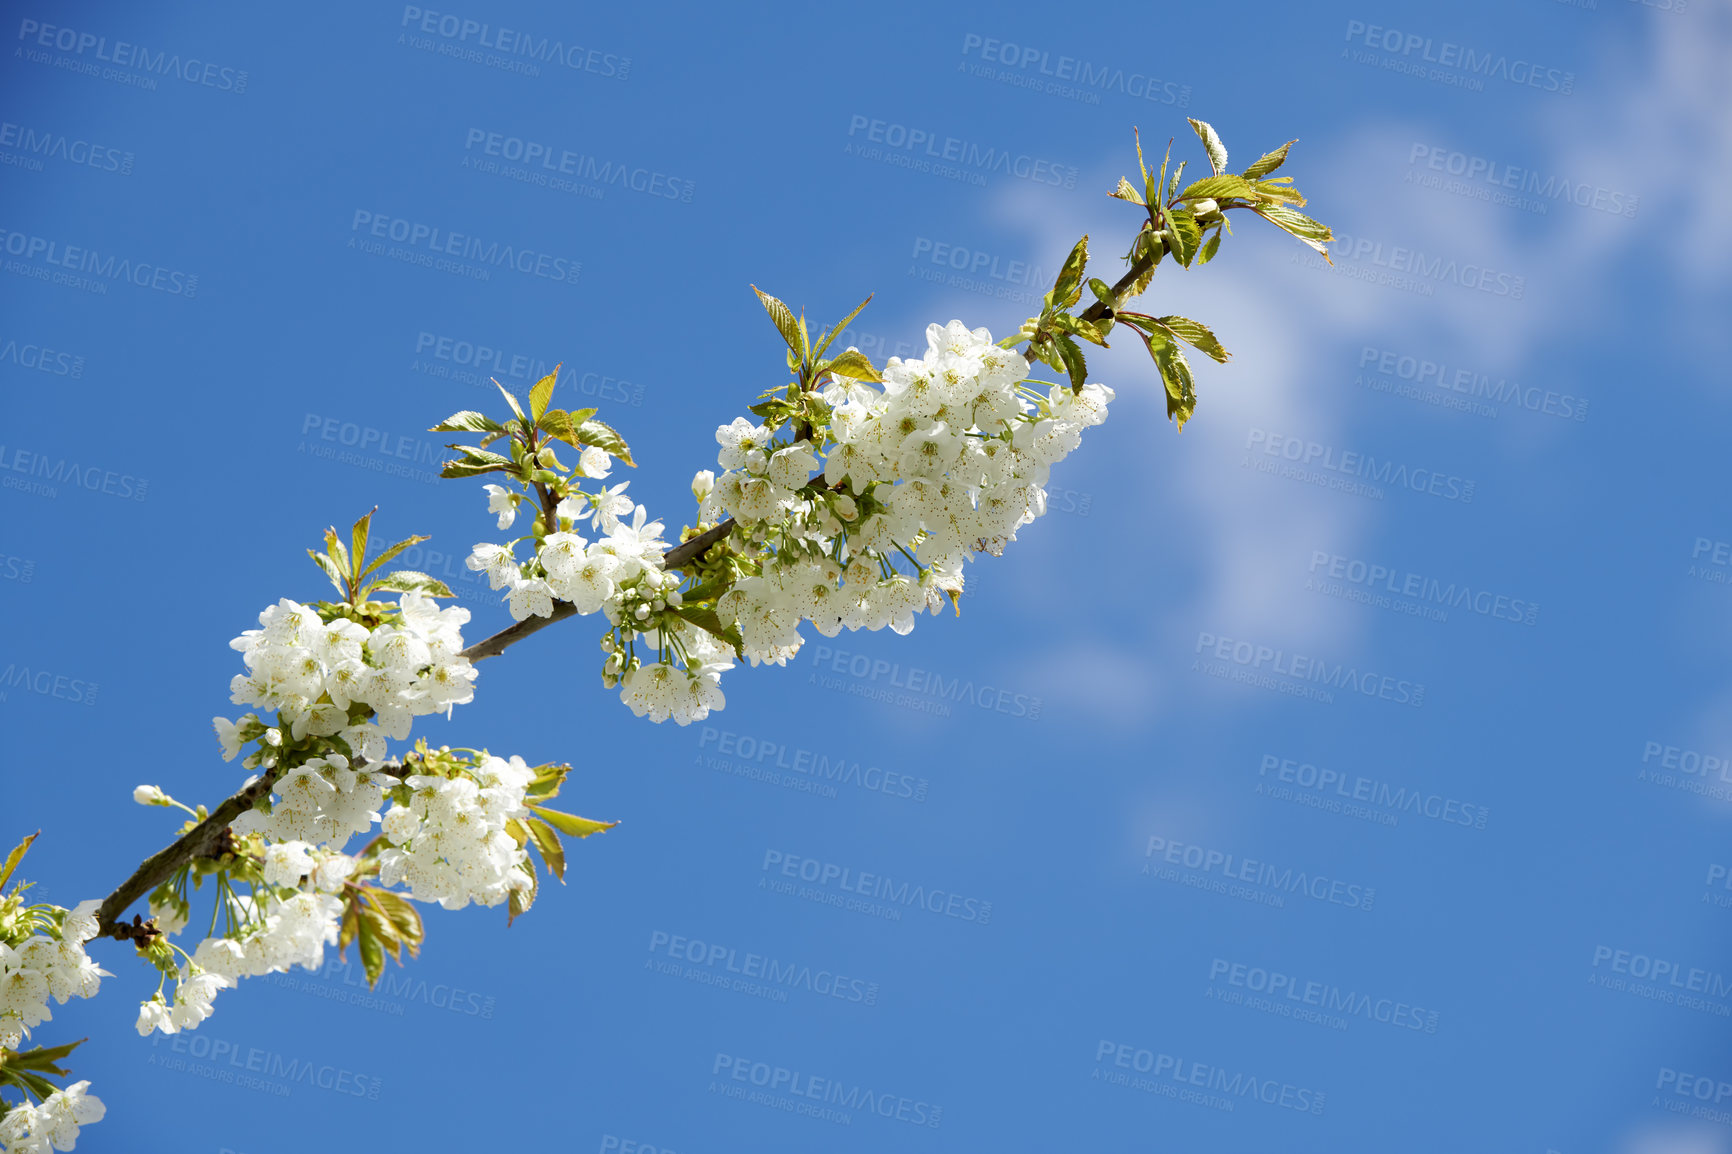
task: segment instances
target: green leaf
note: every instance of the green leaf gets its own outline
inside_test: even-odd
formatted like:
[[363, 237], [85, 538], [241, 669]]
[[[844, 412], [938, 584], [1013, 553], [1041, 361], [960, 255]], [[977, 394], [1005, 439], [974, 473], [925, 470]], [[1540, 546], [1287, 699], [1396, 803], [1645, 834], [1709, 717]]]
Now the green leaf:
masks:
[[1166, 199], [1170, 202], [1177, 199], [1177, 191], [1182, 180], [1183, 172], [1189, 162], [1181, 161], [1173, 173], [1167, 186]]
[[393, 927], [397, 941], [408, 951], [411, 957], [418, 957], [419, 949], [424, 940], [424, 926], [420, 915], [411, 902], [396, 892], [374, 887], [363, 887], [363, 891]]
[[0, 891], [3, 891], [7, 882], [35, 839], [40, 836], [40, 829], [37, 832], [26, 836], [8, 855], [3, 865], [0, 865]]
[[714, 610], [699, 606], [684, 605], [672, 610], [683, 619], [729, 644], [739, 657], [743, 649], [743, 640], [737, 627], [724, 625]]
[[1191, 344], [1218, 362], [1225, 363], [1230, 355], [1207, 327], [1199, 323], [1180, 316], [1163, 316], [1156, 319], [1177, 337]]
[[525, 415], [517, 398], [495, 379], [491, 380], [507, 401], [515, 415], [521, 420], [526, 420]]
[[1258, 192], [1247, 179], [1241, 176], [1226, 174], [1202, 178], [1187, 186], [1180, 194], [1179, 198], [1187, 201], [1205, 198], [1220, 199], [1233, 198], [1251, 200], [1258, 200]]
[[1169, 225], [1169, 237], [1173, 243], [1175, 259], [1188, 269], [1201, 244], [1201, 229], [1192, 213], [1182, 208], [1169, 208], [1165, 214]]
[[352, 526], [351, 539], [351, 556], [353, 566], [358, 569], [365, 560], [370, 531], [370, 523], [372, 515], [377, 512], [377, 505], [371, 510], [356, 521]]
[[1151, 339], [1150, 348], [1162, 376], [1167, 394], [1167, 415], [1174, 419], [1180, 431], [1193, 414], [1196, 403], [1194, 378], [1187, 360], [1173, 341], [1164, 339]]
[[1306, 197], [1291, 185], [1291, 177], [1280, 177], [1267, 180], [1252, 181], [1253, 188], [1261, 199], [1268, 203], [1287, 204], [1302, 206], [1306, 203]]
[[474, 411], [459, 411], [430, 429], [429, 431], [446, 432], [458, 431], [469, 432], [503, 432], [503, 426], [482, 414]]
[[545, 808], [530, 803], [527, 807], [537, 816], [563, 834], [579, 838], [583, 838], [614, 828], [619, 822], [600, 822]]
[[445, 583], [423, 572], [410, 570], [397, 570], [370, 583], [364, 591], [369, 593], [380, 590], [399, 592], [420, 592], [433, 597], [451, 597], [455, 596]]
[[13, 1051], [0, 1048], [0, 1067], [8, 1071], [28, 1071], [44, 1073], [59, 1077], [65, 1077], [69, 1072], [59, 1066], [58, 1062], [67, 1056], [87, 1039], [79, 1040], [52, 1047], [36, 1047], [26, 1051]]
[[340, 596], [346, 598], [349, 592], [341, 572], [336, 565], [327, 555], [308, 549], [307, 554], [324, 571], [335, 587]]
[[1264, 154], [1252, 165], [1244, 171], [1243, 176], [1249, 179], [1259, 178], [1279, 168], [1285, 161], [1289, 150], [1296, 141], [1290, 141], [1273, 151]]
[[439, 475], [443, 478], [463, 478], [480, 476], [493, 472], [506, 470], [507, 466], [491, 465], [476, 465], [455, 461], [445, 463]]
[[334, 527], [327, 527], [324, 534], [324, 540], [327, 547], [327, 554], [333, 562], [346, 581], [353, 572], [347, 551], [336, 535]]
[[1055, 341], [1074, 390], [1080, 390], [1086, 382], [1087, 368], [1086, 361], [1080, 348], [1068, 335], [1058, 335]]
[[620, 434], [610, 426], [599, 420], [587, 419], [578, 424], [577, 435], [582, 444], [600, 447], [629, 466], [635, 467], [628, 445]]
[[549, 763], [536, 767], [536, 775], [526, 789], [525, 794], [526, 799], [532, 799], [532, 803], [546, 800], [557, 796], [564, 781], [571, 769], [571, 765], [564, 763]]
[[758, 297], [793, 355], [803, 361], [807, 355], [808, 346], [799, 322], [785, 303], [777, 298], [764, 293], [753, 285], [752, 289]]
[[1220, 228], [1215, 228], [1211, 233], [1208, 240], [1203, 244], [1196, 259], [1196, 263], [1199, 267], [1206, 264], [1214, 258], [1220, 246], [1222, 233]]
[[1334, 239], [1330, 228], [1297, 211], [1282, 205], [1262, 205], [1253, 207], [1252, 211], [1299, 239], [1328, 260], [1329, 256], [1325, 244]]
[[1142, 206], [1146, 204], [1143, 197], [1126, 178], [1121, 177], [1115, 190], [1108, 195]]
[[398, 542], [390, 546], [378, 556], [368, 563], [360, 575], [363, 579], [408, 548], [431, 538], [424, 535], [415, 535]]
[[1066, 259], [1054, 283], [1053, 288], [1046, 298], [1048, 303], [1060, 308], [1069, 308], [1080, 299], [1083, 277], [1088, 257], [1088, 237], [1086, 233], [1075, 245]]
[[863, 300], [849, 315], [836, 325], [820, 334], [817, 344], [812, 353], [813, 357], [821, 357], [830, 344], [847, 329], [848, 325], [853, 321], [872, 299], [872, 294]]
[[1104, 333], [1093, 323], [1082, 321], [1077, 317], [1067, 313], [1059, 313], [1051, 317], [1052, 327], [1060, 333], [1080, 338], [1094, 344], [1107, 347]]
[[881, 383], [883, 378], [866, 355], [855, 350], [846, 350], [829, 361], [821, 363], [820, 371], [828, 371], [853, 379], [877, 383]]
[[524, 823], [532, 843], [551, 873], [563, 884], [566, 861], [564, 852], [557, 832], [550, 826], [539, 820], [531, 819]]
[[1218, 176], [1227, 170], [1228, 156], [1227, 151], [1213, 127], [1206, 122], [1192, 118], [1188, 118], [1190, 124], [1205, 146], [1213, 172]]
[[505, 468], [511, 468], [516, 464], [512, 458], [477, 447], [454, 444], [446, 446], [464, 454], [463, 464], [486, 465]]
[[516, 918], [529, 910], [533, 905], [538, 889], [538, 882], [532, 869], [530, 873], [531, 883], [527, 889], [512, 889], [509, 894], [508, 903], [508, 927]]
[[560, 367], [557, 363], [553, 370], [539, 381], [531, 390], [529, 396], [531, 417], [538, 422], [547, 410], [555, 385]]
[[358, 907], [356, 919], [358, 930], [356, 937], [358, 952], [370, 988], [375, 987], [384, 970], [386, 941], [383, 935], [391, 933], [390, 922], [371, 907]]

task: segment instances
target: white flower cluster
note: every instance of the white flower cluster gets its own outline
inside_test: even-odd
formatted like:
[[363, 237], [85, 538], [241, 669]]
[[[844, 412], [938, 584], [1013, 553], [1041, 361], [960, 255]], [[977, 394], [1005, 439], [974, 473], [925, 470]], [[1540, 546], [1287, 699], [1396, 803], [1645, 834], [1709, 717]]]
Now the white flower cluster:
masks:
[[[506, 590], [510, 613], [519, 622], [531, 616], [552, 616], [554, 599], [571, 602], [581, 614], [590, 614], [612, 605], [617, 613], [629, 596], [628, 591], [641, 589], [652, 594], [673, 581], [662, 572], [661, 556], [668, 546], [660, 537], [664, 527], [660, 521], [647, 521], [647, 510], [621, 495], [626, 483], [604, 491], [589, 513], [592, 529], [599, 527], [604, 535], [592, 542], [572, 531], [590, 508], [582, 494], [562, 501], [557, 508], [561, 529], [544, 537], [535, 560], [526, 566], [517, 560], [513, 545], [478, 543], [465, 563], [471, 570], [486, 573], [493, 590]], [[629, 523], [620, 517], [627, 513], [634, 514]]]
[[[274, 894], [265, 901], [262, 918], [247, 904], [236, 910], [237, 915], [250, 917], [249, 929], [242, 938], [208, 938], [200, 942], [184, 972], [177, 981], [171, 1005], [159, 995], [142, 1004], [136, 1027], [141, 1036], [160, 1030], [167, 1035], [196, 1027], [212, 1014], [212, 1003], [219, 990], [236, 986], [241, 978], [286, 971], [294, 965], [315, 971], [323, 966], [325, 945], [336, 945], [343, 902], [327, 892], [300, 892], [285, 899]], [[311, 865], [316, 882], [322, 870], [331, 869], [336, 889], [354, 868], [354, 860], [335, 853]], [[267, 870], [285, 878], [298, 862], [284, 866], [281, 853], [274, 863], [267, 850]]]
[[36, 933], [14, 946], [0, 940], [0, 1047], [15, 1049], [31, 1029], [52, 1017], [48, 1005], [50, 997], [62, 1004], [72, 997], [90, 998], [99, 991], [101, 977], [111, 976], [86, 955], [83, 944], [96, 936], [97, 925], [95, 913], [101, 902], [93, 899], [82, 903], [64, 915], [59, 939]]
[[47, 1154], [51, 1150], [70, 1151], [75, 1148], [81, 1126], [99, 1122], [105, 1116], [105, 1107], [101, 1100], [87, 1092], [90, 1082], [83, 1080], [53, 1092], [39, 1104], [17, 1103], [0, 1118], [0, 1154]]
[[[258, 807], [244, 812], [231, 825], [237, 835], [258, 832], [274, 842], [295, 845], [342, 846], [353, 834], [364, 833], [380, 818], [379, 810], [386, 792], [397, 784], [397, 778], [365, 768], [355, 769], [339, 754], [311, 758], [290, 770], [272, 786], [276, 798], [269, 813]], [[267, 849], [267, 870], [274, 850], [281, 852], [276, 844]], [[295, 885], [295, 880], [277, 884]]]
[[526, 812], [522, 801], [535, 772], [518, 755], [507, 760], [489, 755], [477, 768], [451, 778], [432, 775], [412, 775], [404, 781], [413, 793], [408, 806], [396, 805], [383, 817], [382, 831], [390, 846], [379, 855], [381, 885], [390, 886], [405, 882], [416, 901], [438, 901], [446, 909], [461, 909], [472, 901], [490, 907], [506, 900], [512, 891], [533, 885], [527, 853], [505, 829], [507, 821]]
[[[472, 700], [475, 669], [460, 653], [463, 645], [459, 628], [469, 620], [468, 609], [442, 608], [419, 591], [401, 595], [399, 620], [371, 630], [346, 618], [324, 623], [314, 608], [286, 599], [260, 613], [261, 630], [248, 630], [229, 644], [242, 653], [248, 672], [231, 681], [231, 701], [277, 711], [297, 742], [307, 735], [340, 737], [360, 756], [376, 759], [384, 755], [384, 737], [407, 739], [414, 716], [436, 713]], [[227, 760], [238, 752], [244, 724], [218, 718], [213, 720]], [[350, 723], [350, 706], [356, 702], [373, 709], [373, 723]], [[266, 753], [255, 763], [269, 769], [275, 759]]]
[[[857, 381], [833, 381], [821, 393], [831, 407], [834, 442], [823, 459], [823, 483], [836, 491], [808, 501], [797, 494], [816, 462], [806, 440], [770, 453], [771, 430], [741, 418], [717, 430], [723, 472], [705, 498], [705, 518], [734, 517], [756, 537], [768, 533], [809, 542], [816, 548], [786, 549], [760, 576], [743, 578], [717, 605], [722, 620], [738, 623], [751, 661], [784, 664], [801, 647], [800, 622], [809, 619], [824, 636], [858, 628], [909, 631], [919, 610], [940, 611], [946, 594], [960, 592], [962, 567], [978, 550], [998, 554], [1019, 528], [1045, 513], [1049, 468], [1078, 446], [1082, 429], [1104, 421], [1113, 390], [1091, 383], [1075, 394], [1066, 384], [1052, 386], [1045, 397], [1022, 385], [1029, 372], [1025, 357], [995, 345], [989, 332], [956, 322], [929, 326], [927, 356], [920, 360], [887, 362], [882, 391]], [[916, 562], [918, 576], [896, 570], [898, 554]]]

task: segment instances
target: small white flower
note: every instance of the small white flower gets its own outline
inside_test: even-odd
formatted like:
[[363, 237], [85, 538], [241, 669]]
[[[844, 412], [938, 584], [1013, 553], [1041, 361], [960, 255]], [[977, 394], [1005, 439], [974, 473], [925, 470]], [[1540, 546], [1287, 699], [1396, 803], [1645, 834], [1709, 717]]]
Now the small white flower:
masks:
[[498, 514], [497, 528], [501, 530], [509, 528], [513, 523], [517, 514], [518, 495], [496, 484], [488, 484], [483, 487], [489, 498], [488, 512]]
[[579, 457], [578, 468], [582, 475], [589, 478], [600, 479], [608, 476], [612, 468], [610, 455], [598, 446], [589, 445], [582, 448]]

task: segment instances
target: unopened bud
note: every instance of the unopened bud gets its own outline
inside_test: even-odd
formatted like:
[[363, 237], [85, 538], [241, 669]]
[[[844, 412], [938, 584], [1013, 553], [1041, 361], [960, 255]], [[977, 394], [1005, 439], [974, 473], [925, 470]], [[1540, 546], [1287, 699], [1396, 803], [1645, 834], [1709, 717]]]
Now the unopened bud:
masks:
[[712, 470], [701, 470], [694, 475], [691, 485], [691, 490], [696, 500], [700, 502], [706, 499], [714, 487], [715, 475]]
[[1203, 217], [1218, 212], [1218, 205], [1215, 199], [1209, 198], [1203, 198], [1191, 202], [1190, 209], [1193, 214], [1198, 217]]
[[633, 612], [633, 617], [640, 622], [646, 620], [650, 615], [650, 610], [648, 606], [639, 604]]
[[133, 799], [137, 804], [144, 805], [166, 806], [170, 804], [169, 797], [156, 785], [138, 785], [133, 792]]

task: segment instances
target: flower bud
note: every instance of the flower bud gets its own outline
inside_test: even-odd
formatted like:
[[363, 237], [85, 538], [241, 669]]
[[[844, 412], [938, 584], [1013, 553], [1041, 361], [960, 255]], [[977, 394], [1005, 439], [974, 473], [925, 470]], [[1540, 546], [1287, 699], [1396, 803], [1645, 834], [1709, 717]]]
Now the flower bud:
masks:
[[843, 520], [851, 522], [855, 520], [858, 514], [856, 502], [849, 496], [845, 494], [839, 494], [831, 498], [831, 505], [836, 515]]
[[166, 806], [170, 804], [168, 797], [157, 785], [138, 785], [133, 792], [133, 799], [137, 804], [146, 805]]
[[640, 604], [633, 610], [633, 617], [639, 622], [647, 620], [650, 615], [650, 610], [648, 606]]
[[1213, 198], [1201, 198], [1190, 203], [1190, 210], [1196, 217], [1204, 217], [1218, 212], [1218, 204]]
[[745, 467], [748, 472], [756, 475], [760, 475], [766, 470], [768, 458], [762, 450], [754, 449], [745, 454]]
[[665, 599], [667, 605], [677, 608], [683, 604], [683, 596], [679, 590], [675, 589], [668, 592]]
[[701, 470], [694, 475], [691, 485], [691, 490], [695, 499], [700, 502], [704, 501], [713, 489], [715, 481], [715, 473], [710, 470]]

